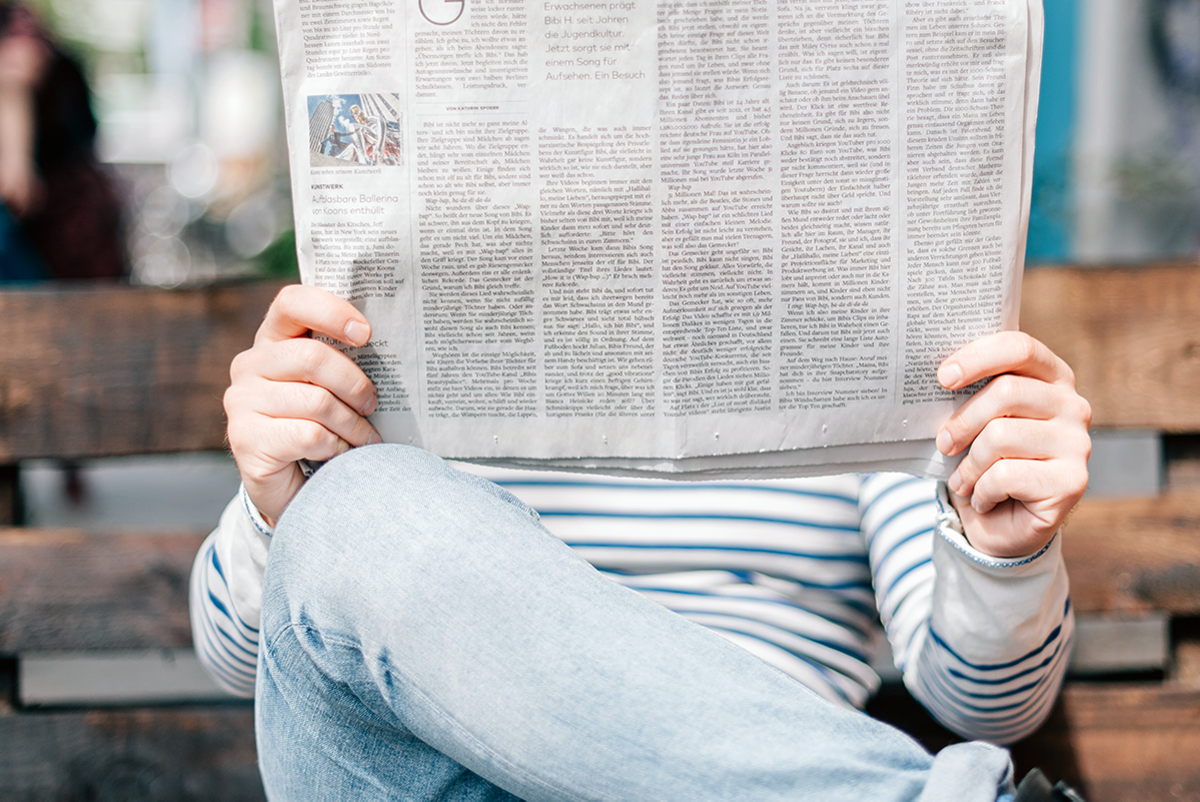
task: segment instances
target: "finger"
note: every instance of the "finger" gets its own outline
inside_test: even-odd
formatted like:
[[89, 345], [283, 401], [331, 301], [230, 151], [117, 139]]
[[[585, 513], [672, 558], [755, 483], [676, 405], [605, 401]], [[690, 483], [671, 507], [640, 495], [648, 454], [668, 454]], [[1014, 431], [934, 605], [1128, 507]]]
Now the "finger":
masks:
[[274, 419], [298, 418], [315, 422], [352, 446], [359, 446], [382, 442], [380, 436], [366, 418], [348, 406], [338, 397], [324, 388], [299, 382], [262, 382], [276, 385], [260, 395], [257, 405], [258, 413]]
[[239, 472], [251, 500], [272, 526], [276, 520], [305, 481], [303, 474], [298, 467], [298, 459], [325, 461], [350, 449], [350, 445], [313, 422], [307, 421], [271, 419], [265, 416], [252, 416], [252, 432], [244, 433], [253, 436], [255, 448], [244, 452], [240, 447], [242, 433], [232, 423], [229, 434], [231, 447], [236, 458]]
[[1005, 459], [1044, 460], [1060, 454], [1064, 449], [1062, 441], [1065, 436], [1062, 428], [1050, 422], [1018, 418], [1001, 418], [991, 420], [972, 444], [966, 455], [947, 481], [953, 491], [965, 496], [971, 494], [977, 480], [998, 461]]
[[1011, 373], [1030, 377], [1051, 383], [1074, 386], [1074, 375], [1069, 366], [1042, 343], [1021, 332], [1008, 331], [991, 335], [972, 342], [947, 358], [938, 369], [938, 381], [948, 389], [958, 389], [988, 377]]
[[[374, 385], [362, 370], [346, 355], [324, 342], [303, 338], [298, 338], [263, 344], [236, 356], [231, 366], [231, 375], [234, 385], [261, 379], [282, 383], [291, 382], [309, 383], [328, 390], [352, 409], [364, 415], [372, 413], [377, 405], [377, 395]], [[304, 417], [298, 414], [293, 417]]]
[[268, 483], [274, 474], [289, 467], [298, 460], [326, 461], [349, 450], [352, 445], [315, 421], [293, 418], [272, 418], [262, 414], [244, 419], [247, 424], [246, 429], [230, 427], [230, 445], [237, 457], [240, 449], [244, 456], [238, 460], [239, 469], [252, 480], [261, 484]]
[[1008, 499], [1023, 503], [1028, 513], [1041, 521], [1045, 532], [1055, 532], [1086, 490], [1086, 472], [1080, 473], [1060, 460], [1037, 461], [1033, 460], [1005, 459], [996, 463], [979, 479], [971, 496], [971, 508], [981, 514], [986, 514]]
[[353, 346], [365, 345], [370, 338], [371, 328], [365, 316], [349, 302], [321, 289], [302, 285], [290, 285], [282, 289], [271, 305], [256, 336], [256, 343], [263, 341], [272, 342], [304, 336], [311, 331]]
[[937, 435], [937, 444], [940, 451], [948, 456], [954, 456], [969, 447], [991, 420], [1001, 418], [1021, 418], [1048, 420], [1062, 416], [1081, 421], [1090, 414], [1085, 402], [1069, 388], [1014, 374], [1005, 374], [997, 377], [966, 401], [946, 422]]
[[1067, 465], [1078, 466], [1086, 479], [1086, 465], [1091, 449], [1091, 440], [1084, 426], [1064, 426], [1060, 420], [1038, 420], [1019, 418], [1001, 418], [990, 421], [972, 444], [969, 450], [947, 482], [955, 492], [965, 495], [972, 493], [975, 482], [994, 464], [1003, 459], [1054, 460]]
[[303, 459], [315, 461], [326, 461], [351, 449], [351, 444], [315, 421], [300, 419], [274, 419], [276, 432], [275, 436], [279, 446], [297, 455], [294, 460]]

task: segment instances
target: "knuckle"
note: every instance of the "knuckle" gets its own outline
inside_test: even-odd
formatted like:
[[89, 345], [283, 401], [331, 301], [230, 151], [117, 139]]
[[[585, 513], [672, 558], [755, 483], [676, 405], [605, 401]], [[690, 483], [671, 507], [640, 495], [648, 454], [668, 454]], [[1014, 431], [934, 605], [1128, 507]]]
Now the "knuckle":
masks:
[[285, 307], [290, 306], [298, 301], [303, 292], [303, 285], [295, 284], [288, 284], [281, 289], [272, 303], [272, 306], [279, 305]]
[[307, 421], [322, 420], [327, 409], [324, 397], [326, 395], [322, 389], [314, 385], [300, 382], [289, 382], [287, 386], [287, 416], [300, 420]]
[[1093, 411], [1090, 403], [1085, 398], [1077, 395], [1076, 415], [1083, 424], [1086, 429], [1091, 426]]
[[1007, 407], [1019, 406], [1026, 396], [1025, 383], [1018, 377], [1011, 374], [1003, 374], [992, 380], [996, 388], [996, 393], [1002, 406]]
[[1027, 471], [1019, 469], [1013, 460], [1002, 459], [994, 463], [989, 469], [986, 475], [986, 485], [991, 496], [997, 500], [1024, 491], [1030, 479]]
[[291, 439], [301, 454], [311, 453], [322, 445], [325, 439], [326, 431], [323, 427], [312, 421], [300, 420], [295, 422], [291, 428]]
[[978, 480], [986, 471], [990, 461], [983, 448], [977, 448], [973, 445], [961, 462], [958, 468], [961, 477], [965, 480]]
[[1068, 485], [1071, 497], [1077, 500], [1085, 493], [1089, 483], [1089, 475], [1086, 469], [1073, 472]]
[[998, 445], [1006, 441], [1010, 428], [1009, 424], [1011, 419], [1001, 417], [989, 420], [984, 426], [976, 438], [973, 450], [977, 448], [981, 454], [991, 454], [995, 452]]
[[230, 380], [236, 382], [242, 376], [250, 373], [249, 364], [252, 360], [252, 354], [251, 350], [245, 350], [235, 355], [230, 364]]
[[298, 370], [304, 378], [311, 379], [319, 372], [325, 361], [325, 347], [317, 341], [305, 339], [297, 339], [292, 341]]
[[316, 392], [309, 393], [309, 410], [314, 419], [325, 421], [332, 420], [340, 409], [340, 404], [326, 391], [315, 388]]
[[242, 427], [236, 422], [231, 420], [227, 426], [226, 437], [227, 444], [232, 452], [236, 455], [242, 450], [243, 442], [243, 436]]
[[353, 387], [351, 391], [354, 398], [368, 398], [375, 394], [375, 388], [373, 382], [364, 374], [356, 378]]
[[1069, 364], [1059, 358], [1064, 375], [1064, 381], [1070, 388], [1075, 389], [1076, 387], [1076, 374]]
[[223, 397], [223, 407], [227, 417], [231, 419], [240, 408], [240, 392], [236, 385], [232, 385], [225, 390]]
[[1019, 332], [1019, 336], [1018, 340], [1020, 356], [1023, 362], [1028, 363], [1036, 361], [1040, 354], [1041, 344], [1031, 336], [1023, 332]]
[[1082, 456], [1086, 471], [1086, 464], [1090, 459], [1092, 452], [1092, 441], [1090, 436], [1085, 430], [1084, 435], [1084, 441], [1082, 445]]

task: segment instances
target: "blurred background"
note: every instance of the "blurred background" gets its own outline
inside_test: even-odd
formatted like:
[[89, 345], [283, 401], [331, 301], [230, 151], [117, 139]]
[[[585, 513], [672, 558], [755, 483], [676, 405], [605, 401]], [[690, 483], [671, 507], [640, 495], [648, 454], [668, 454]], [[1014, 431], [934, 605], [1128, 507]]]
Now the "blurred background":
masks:
[[1028, 255], [1030, 262], [1121, 263], [1195, 256], [1200, 242], [1200, 3], [1195, 0], [1045, 0], [1046, 38]]
[[[256, 274], [290, 275], [294, 268], [289, 190], [271, 0], [25, 0], [62, 49], [79, 61], [91, 89], [98, 159], [117, 181], [124, 216], [129, 275], [133, 283], [174, 286]], [[1195, 255], [1200, 244], [1200, 0], [1047, 0], [1046, 39], [1029, 253], [1030, 262], [1116, 263]]]
[[133, 283], [172, 287], [254, 275], [295, 275], [295, 262], [278, 67], [270, 0], [26, 0], [25, 4], [64, 54], [78, 62], [89, 87], [96, 124], [95, 155], [115, 183], [123, 220], [122, 231], [128, 277]]
[[[123, 221], [121, 233], [131, 283], [175, 288], [240, 277], [297, 275], [275, 38], [270, 0], [25, 0], [62, 51], [78, 61], [89, 86], [96, 122], [95, 155], [115, 184]], [[1028, 254], [1029, 262], [1100, 265], [1194, 258], [1200, 250], [1200, 0], [1047, 0], [1046, 37]], [[207, 473], [187, 456], [188, 470], [201, 472], [182, 485], [163, 465], [118, 460], [84, 465], [62, 481], [57, 466], [33, 464], [23, 471], [28, 522], [41, 525], [154, 525], [160, 504], [190, 524], [214, 520], [236, 477], [226, 459], [209, 461]], [[1099, 445], [1093, 490], [1128, 488], [1138, 493], [1159, 482], [1160, 445], [1155, 437], [1121, 433]], [[173, 499], [169, 487], [204, 487], [207, 475], [213, 490]]]
[[[75, 176], [51, 180], [43, 163], [46, 218], [45, 242], [87, 240], [53, 235], [88, 197], [111, 223], [94, 234], [114, 239], [116, 258], [90, 271], [141, 286], [184, 289], [261, 278], [298, 279], [278, 66], [270, 0], [0, 0], [0, 84], [34, 65], [47, 74], [55, 64], [66, 98], [61, 142], [46, 153], [83, 152]], [[1045, 0], [1046, 38], [1027, 263], [1093, 267], [1195, 261], [1200, 253], [1200, 0]], [[0, 489], [15, 488], [11, 522], [40, 528], [79, 527], [112, 544], [131, 532], [193, 535], [210, 530], [238, 486], [237, 470], [227, 452], [217, 451], [79, 460], [25, 459], [0, 467]], [[27, 710], [223, 699], [186, 647], [98, 658], [69, 654], [23, 655], [19, 661], [0, 653], [0, 743], [9, 726], [57, 728], [49, 716], [14, 715], [6, 700], [19, 698]], [[190, 795], [151, 789], [198, 740], [174, 741], [148, 730], [169, 758], [132, 760], [133, 746], [70, 769], [83, 778], [108, 777], [83, 799], [258, 798], [253, 763], [233, 752], [254, 753], [248, 710], [216, 707], [164, 727], [163, 733], [187, 730], [220, 745], [231, 727], [245, 737], [213, 760], [234, 760], [249, 797], [213, 787]], [[1200, 434], [1170, 435], [1156, 429], [1112, 428], [1095, 431], [1089, 496], [1154, 497], [1168, 487], [1200, 488]], [[13, 181], [0, 144], [0, 289], [7, 266], [19, 262], [3, 239], [15, 226], [30, 226], [19, 199], [37, 196]], [[172, 592], [179, 613], [193, 548], [174, 563], [148, 553], [148, 573]], [[1195, 373], [1196, 344], [1180, 359], [1151, 351], [1146, 372], [1116, 377], [1130, 385], [1172, 370]], [[1160, 679], [1167, 666], [1168, 618], [1159, 612], [1137, 625], [1150, 634], [1149, 654]], [[14, 28], [53, 44], [54, 62], [4, 50]], [[207, 396], [214, 432], [203, 448], [220, 449], [219, 381], [225, 381], [225, 358]], [[1191, 676], [1200, 688], [1200, 618], [1192, 611], [1187, 637]], [[165, 365], [154, 391], [186, 386], [200, 371], [175, 375]], [[205, 322], [232, 309], [196, 304], [203, 314], [190, 324], [198, 342], [206, 335]], [[33, 401], [19, 392], [23, 376], [9, 375], [8, 406], [19, 411]], [[54, 754], [87, 755], [89, 751], [53, 731]], [[0, 782], [25, 771], [0, 748]], [[116, 733], [131, 725], [115, 717], [89, 719]], [[63, 396], [92, 392], [85, 382], [64, 382]], [[60, 272], [32, 267], [22, 285]], [[121, 375], [104, 380], [138, 387], [138, 380]], [[0, 143], [11, 115], [0, 107]], [[60, 725], [75, 738], [82, 718]], [[1198, 518], [1175, 514], [1182, 528]], [[266, 294], [246, 329], [256, 326]], [[150, 591], [138, 583], [135, 604]], [[1179, 572], [1181, 587], [1195, 578]]]

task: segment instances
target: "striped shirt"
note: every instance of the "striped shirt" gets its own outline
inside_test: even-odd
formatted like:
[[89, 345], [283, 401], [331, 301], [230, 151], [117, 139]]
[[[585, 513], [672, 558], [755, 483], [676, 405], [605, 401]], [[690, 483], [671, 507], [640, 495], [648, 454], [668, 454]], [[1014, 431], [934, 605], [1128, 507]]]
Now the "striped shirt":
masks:
[[[900, 474], [850, 475], [789, 480], [685, 483], [461, 466], [501, 484], [539, 512], [546, 527], [606, 575], [759, 656], [836, 704], [862, 708], [880, 683], [867, 658], [881, 622], [907, 686], [941, 722], [963, 735], [1007, 744], [1033, 731], [1049, 712], [1066, 667], [1073, 624], [1057, 537], [1039, 553], [1023, 559], [997, 560], [973, 550], [959, 530], [958, 519], [932, 482]], [[271, 532], [242, 490], [198, 554], [192, 581], [192, 615], [197, 653], [218, 683], [237, 695], [253, 695], [261, 585]]]

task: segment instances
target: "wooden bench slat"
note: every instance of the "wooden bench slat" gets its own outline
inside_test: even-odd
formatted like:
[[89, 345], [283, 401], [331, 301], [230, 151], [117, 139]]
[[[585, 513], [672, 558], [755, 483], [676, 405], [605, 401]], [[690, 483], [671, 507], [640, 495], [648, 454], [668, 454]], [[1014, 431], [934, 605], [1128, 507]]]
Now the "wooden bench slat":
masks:
[[223, 449], [225, 425], [221, 399], [229, 380], [229, 364], [235, 354], [249, 346], [265, 311], [280, 285], [269, 282], [176, 291], [123, 287], [49, 289], [0, 292], [0, 436], [0, 464], [45, 457], [68, 458]]
[[1071, 580], [1071, 596], [1077, 612], [1138, 612], [1156, 609], [1178, 615], [1200, 615], [1200, 494], [1179, 494], [1125, 499], [1085, 499], [1069, 519], [1064, 532], [1063, 549]]
[[[185, 648], [191, 645], [187, 606], [187, 581], [202, 534], [129, 533], [123, 534], [89, 533], [75, 530], [0, 529], [0, 653], [102, 649]], [[1177, 615], [1200, 615], [1200, 494], [1178, 494], [1152, 498], [1085, 499], [1067, 524], [1063, 546], [1071, 578], [1073, 603], [1077, 612], [1131, 614], [1159, 611]]]
[[265, 799], [257, 768], [253, 729], [253, 709], [246, 705], [11, 714], [0, 716], [0, 798], [7, 800], [81, 799], [200, 799], [247, 802]]
[[1067, 685], [1051, 718], [1039, 732], [1013, 749], [1016, 762], [1024, 766], [1054, 766], [1092, 802], [1134, 802], [1138, 800], [1189, 799], [1200, 793], [1200, 692], [1157, 683], [1137, 684], [1076, 684]]
[[192, 646], [187, 606], [187, 587], [192, 562], [203, 536], [194, 534], [100, 534], [69, 530], [0, 529], [0, 655], [24, 652], [101, 649], [184, 648]]
[[[232, 356], [247, 347], [278, 285], [277, 281], [177, 291], [120, 287], [0, 292], [0, 433], [0, 463], [40, 457], [76, 457], [221, 449], [224, 424], [220, 404]], [[1194, 264], [1136, 268], [1033, 268], [1026, 273], [1022, 309], [1022, 327], [1051, 346], [1075, 368], [1082, 393], [1093, 403], [1096, 425], [1149, 427], [1170, 431], [1200, 431], [1200, 314], [1200, 268]]]
[[1173, 432], [1200, 432], [1200, 300], [1200, 265], [1192, 263], [1122, 268], [1081, 268], [1047, 267], [1026, 270], [1022, 293], [1021, 328], [1046, 343], [1074, 369], [1080, 393], [1092, 404], [1095, 426], [1150, 428]]
[[[1052, 780], [1064, 779], [1077, 788], [1089, 802], [1148, 802], [1156, 800], [1195, 798], [1200, 792], [1200, 691], [1159, 683], [1076, 683], [1068, 683], [1046, 724], [1037, 733], [1013, 746], [1013, 756], [1019, 778], [1034, 767], [1042, 768]], [[937, 724], [902, 688], [890, 687], [867, 708], [874, 715], [899, 727], [934, 751], [962, 740]]]

